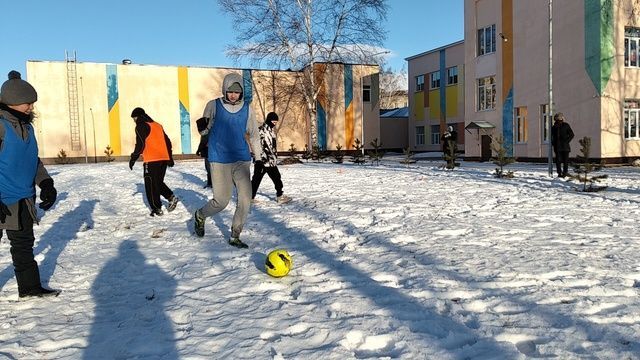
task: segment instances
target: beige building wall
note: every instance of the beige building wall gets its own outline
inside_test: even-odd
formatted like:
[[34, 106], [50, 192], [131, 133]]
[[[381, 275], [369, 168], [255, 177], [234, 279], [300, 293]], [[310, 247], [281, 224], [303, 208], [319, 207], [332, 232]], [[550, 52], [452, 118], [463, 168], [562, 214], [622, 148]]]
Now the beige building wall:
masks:
[[[301, 152], [309, 141], [309, 115], [301, 92], [298, 72], [217, 68], [164, 66], [130, 64], [124, 65], [93, 63], [80, 63], [29, 61], [27, 65], [27, 79], [39, 92], [39, 100], [34, 107], [38, 116], [35, 123], [41, 159], [55, 159], [62, 149], [69, 157], [81, 159], [87, 157], [91, 159], [104, 157], [104, 151], [109, 144], [116, 157], [128, 157], [135, 145], [134, 123], [130, 116], [134, 107], [142, 107], [151, 117], [162, 125], [172, 142], [174, 154], [190, 155], [195, 153], [200, 138], [194, 121], [202, 116], [205, 105], [209, 100], [222, 96], [222, 79], [230, 72], [240, 73], [251, 87], [251, 108], [260, 124], [269, 111], [276, 111], [281, 119], [278, 128], [278, 151], [289, 151], [292, 147]], [[379, 70], [377, 66], [361, 65], [349, 65], [353, 72], [351, 110], [345, 108], [345, 64], [329, 64], [326, 77], [327, 99], [327, 149], [334, 149], [337, 143], [348, 149], [345, 130], [348, 122], [359, 139], [364, 134], [366, 143], [379, 136], [378, 103], [362, 103], [362, 87], [365, 82], [374, 88], [378, 86], [374, 79]], [[77, 92], [77, 114], [79, 147], [73, 150], [70, 109], [74, 107], [69, 88]], [[70, 86], [68, 73], [72, 66], [76, 75], [76, 86]]]
[[[548, 142], [544, 139], [543, 106], [549, 106], [549, 41], [548, 2], [509, 0], [465, 0], [465, 56], [467, 85], [465, 90], [466, 104], [466, 123], [485, 121], [496, 127], [492, 130], [471, 130], [465, 145], [465, 155], [470, 158], [482, 157], [482, 135], [503, 136], [512, 147], [513, 155], [521, 159], [546, 159], [548, 155]], [[591, 157], [607, 159], [613, 162], [640, 156], [640, 139], [624, 139], [624, 99], [640, 99], [638, 83], [640, 77], [638, 67], [624, 67], [625, 27], [640, 27], [640, 5], [630, 0], [616, 0], [612, 2], [574, 1], [553, 1], [553, 56], [552, 60], [553, 88], [552, 112], [563, 112], [575, 133], [570, 156], [575, 157], [580, 154], [579, 138], [591, 137]], [[495, 108], [486, 110], [478, 109], [478, 79], [494, 75], [496, 83]], [[478, 54], [478, 30], [495, 25], [496, 52]], [[526, 113], [525, 141], [518, 141], [519, 130], [516, 119], [517, 111]]]

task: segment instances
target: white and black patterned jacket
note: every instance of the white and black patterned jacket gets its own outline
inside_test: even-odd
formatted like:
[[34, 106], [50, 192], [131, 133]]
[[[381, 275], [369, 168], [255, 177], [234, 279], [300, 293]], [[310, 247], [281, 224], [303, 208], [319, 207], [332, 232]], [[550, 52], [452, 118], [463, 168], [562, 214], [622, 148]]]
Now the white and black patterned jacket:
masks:
[[274, 130], [274, 126], [266, 122], [258, 128], [259, 130], [260, 140], [262, 148], [262, 154], [261, 159], [265, 167], [273, 167], [277, 166], [277, 148], [276, 135]]

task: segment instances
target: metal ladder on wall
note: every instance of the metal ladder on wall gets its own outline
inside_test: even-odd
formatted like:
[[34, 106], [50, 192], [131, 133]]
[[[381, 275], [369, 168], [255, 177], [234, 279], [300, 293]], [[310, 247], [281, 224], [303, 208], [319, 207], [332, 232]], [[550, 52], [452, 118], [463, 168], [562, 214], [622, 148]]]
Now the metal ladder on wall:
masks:
[[76, 54], [75, 50], [72, 55], [65, 51], [65, 55], [67, 70], [67, 86], [68, 92], [69, 114], [70, 128], [71, 150], [76, 151], [81, 150], [79, 109], [78, 100], [77, 69], [76, 71]]

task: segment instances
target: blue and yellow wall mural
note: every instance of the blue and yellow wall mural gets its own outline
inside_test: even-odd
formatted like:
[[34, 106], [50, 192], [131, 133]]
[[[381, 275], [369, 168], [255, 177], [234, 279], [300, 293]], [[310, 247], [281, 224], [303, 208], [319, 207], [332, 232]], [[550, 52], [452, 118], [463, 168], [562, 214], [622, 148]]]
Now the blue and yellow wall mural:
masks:
[[[513, 10], [513, 0], [502, 0], [502, 33], [506, 38], [511, 40], [502, 43], [502, 85], [501, 94], [503, 102], [502, 122], [503, 130], [503, 139], [505, 144], [513, 144], [513, 121], [514, 107], [513, 70], [513, 35], [513, 18], [512, 14]], [[513, 148], [509, 147], [508, 152], [508, 156], [513, 156]]]
[[355, 127], [355, 122], [353, 98], [353, 69], [352, 65], [344, 65], [344, 86], [345, 108], [345, 149], [351, 149], [355, 141], [354, 131]]
[[189, 98], [188, 67], [178, 67], [178, 83], [180, 126], [181, 149], [183, 154], [191, 154], [191, 126], [189, 110]]
[[[317, 140], [320, 150], [327, 150], [327, 137], [326, 133], [327, 129], [327, 118], [326, 111], [328, 102], [325, 83], [324, 79], [319, 79], [320, 76], [326, 76], [327, 64], [315, 64], [315, 74], [317, 81], [321, 81], [321, 85], [319, 91], [316, 101], [317, 121]], [[312, 147], [315, 144], [311, 144]]]
[[118, 83], [117, 65], [110, 64], [106, 66], [107, 92], [108, 115], [109, 129], [109, 145], [113, 151], [113, 156], [118, 156], [122, 154], [121, 145], [120, 117]]

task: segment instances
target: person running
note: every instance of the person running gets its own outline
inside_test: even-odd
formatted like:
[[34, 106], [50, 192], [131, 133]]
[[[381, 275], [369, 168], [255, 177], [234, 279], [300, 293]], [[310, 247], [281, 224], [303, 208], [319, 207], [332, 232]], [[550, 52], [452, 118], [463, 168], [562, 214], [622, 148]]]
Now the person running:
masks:
[[171, 212], [177, 207], [178, 199], [170, 188], [165, 184], [164, 180], [167, 167], [174, 167], [174, 161], [172, 155], [172, 145], [170, 140], [164, 131], [162, 126], [147, 115], [144, 109], [137, 107], [132, 111], [131, 116], [134, 120], [136, 124], [135, 130], [136, 134], [136, 144], [130, 158], [129, 165], [131, 170], [141, 154], [144, 162], [143, 169], [144, 182], [146, 195], [151, 211], [150, 216], [163, 216], [161, 196], [168, 200], [167, 211]]
[[234, 186], [237, 191], [237, 206], [234, 213], [231, 229], [231, 235], [228, 241], [230, 245], [240, 248], [245, 248], [249, 246], [241, 241], [240, 237], [250, 209], [251, 194], [250, 166], [252, 157], [252, 149], [258, 153], [253, 154], [256, 158], [262, 158], [258, 126], [248, 102], [244, 101], [243, 77], [236, 73], [229, 73], [224, 77], [222, 85], [222, 97], [214, 99], [208, 102], [204, 111], [203, 118], [196, 121], [200, 135], [208, 135], [208, 157], [211, 167], [213, 191], [213, 198], [194, 213], [194, 228], [197, 236], [203, 237], [205, 233], [205, 219], [223, 210], [229, 204]]
[[0, 87], [0, 240], [5, 229], [10, 243], [10, 248], [18, 289], [19, 298], [59, 296], [60, 291], [42, 287], [38, 265], [34, 258], [33, 249], [35, 239], [33, 225], [38, 223], [37, 212], [35, 207], [36, 183], [40, 188], [40, 208], [46, 211], [52, 207], [57, 198], [57, 191], [51, 178], [38, 156], [38, 146], [32, 123], [34, 119], [33, 110], [37, 97], [37, 93], [33, 86], [26, 81], [22, 80], [19, 71], [10, 71], [8, 80]]
[[260, 140], [262, 148], [262, 157], [254, 162], [254, 172], [252, 178], [252, 199], [255, 199], [259, 187], [263, 177], [266, 173], [270, 177], [274, 184], [276, 192], [276, 201], [281, 204], [290, 202], [291, 198], [283, 194], [283, 185], [280, 173], [277, 166], [277, 145], [275, 129], [276, 123], [279, 119], [278, 115], [274, 112], [270, 112], [267, 116], [265, 121], [259, 128]]

